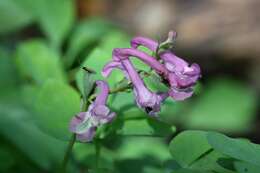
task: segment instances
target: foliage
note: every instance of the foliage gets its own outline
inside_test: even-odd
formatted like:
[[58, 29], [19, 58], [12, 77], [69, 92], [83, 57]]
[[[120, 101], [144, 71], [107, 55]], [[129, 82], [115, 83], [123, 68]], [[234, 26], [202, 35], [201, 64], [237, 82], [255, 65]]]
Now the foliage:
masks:
[[[130, 36], [105, 19], [95, 18], [88, 18], [81, 20], [75, 19], [75, 2], [71, 0], [0, 0], [0, 7], [0, 141], [0, 172], [55, 172], [61, 162], [71, 134], [68, 129], [69, 121], [76, 113], [80, 112], [80, 96], [86, 97], [90, 92], [94, 80], [103, 79], [100, 73], [101, 69], [111, 58], [112, 49], [116, 47], [129, 47]], [[69, 165], [68, 171], [73, 172], [106, 172], [120, 173], [125, 172], [149, 173], [260, 173], [260, 146], [245, 139], [232, 138], [210, 130], [225, 132], [240, 133], [248, 131], [254, 118], [256, 103], [256, 97], [248, 86], [225, 76], [218, 78], [214, 78], [197, 88], [196, 95], [193, 99], [177, 103], [169, 98], [163, 106], [159, 121], [149, 117], [142, 111], [136, 107], [131, 93], [123, 92], [109, 97], [109, 106], [117, 112], [118, 116], [111, 124], [105, 125], [98, 129], [97, 136], [93, 143], [77, 143], [73, 150], [73, 156]], [[124, 85], [123, 76], [120, 72], [113, 72], [108, 81], [113, 88]], [[36, 26], [40, 29], [37, 36], [21, 39], [18, 35], [32, 26]], [[156, 74], [144, 79], [153, 90], [159, 88], [163, 90], [165, 86], [159, 86]], [[90, 77], [81, 69], [85, 66], [98, 73]], [[140, 61], [133, 61], [138, 69], [149, 70]], [[204, 131], [192, 130], [185, 130], [179, 133], [179, 129], [175, 127], [177, 123], [181, 128], [192, 129], [204, 129]], [[9, 41], [11, 37], [15, 37], [14, 41]]]

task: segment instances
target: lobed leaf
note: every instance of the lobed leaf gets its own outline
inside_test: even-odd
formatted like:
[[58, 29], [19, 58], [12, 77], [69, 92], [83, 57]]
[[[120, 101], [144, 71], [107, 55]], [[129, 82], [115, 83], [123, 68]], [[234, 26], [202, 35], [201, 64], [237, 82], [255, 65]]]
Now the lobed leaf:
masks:
[[66, 80], [64, 75], [64, 71], [62, 68], [58, 55], [50, 48], [49, 48], [45, 42], [38, 40], [32, 40], [30, 41], [26, 41], [19, 45], [16, 52], [16, 56], [17, 66], [22, 75], [28, 78], [31, 78], [35, 83], [40, 85], [42, 84], [49, 79], [54, 79], [58, 81], [65, 82]]
[[35, 117], [38, 123], [42, 130], [48, 134], [53, 136], [59, 139], [63, 139], [68, 140], [72, 134], [69, 131], [69, 124], [72, 117], [80, 111], [80, 97], [78, 93], [72, 88], [68, 85], [54, 80], [48, 80], [42, 87], [36, 100], [36, 106], [35, 104], [36, 113]]

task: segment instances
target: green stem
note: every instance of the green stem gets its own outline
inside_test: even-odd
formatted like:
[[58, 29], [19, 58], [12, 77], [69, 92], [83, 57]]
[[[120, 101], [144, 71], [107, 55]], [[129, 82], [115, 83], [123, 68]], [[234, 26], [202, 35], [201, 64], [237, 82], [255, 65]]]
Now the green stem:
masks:
[[131, 84], [128, 84], [128, 85], [121, 87], [110, 90], [110, 92], [108, 93], [112, 94], [120, 92], [123, 92], [128, 89], [131, 88]]
[[76, 139], [76, 134], [73, 134], [70, 140], [65, 154], [63, 159], [61, 167], [61, 171], [59, 172], [64, 173], [66, 172], [66, 167], [70, 156], [72, 151], [72, 149], [75, 143]]
[[95, 170], [96, 168], [96, 173], [100, 172], [98, 171], [99, 167], [99, 163], [100, 151], [101, 147], [100, 149], [100, 144], [98, 139], [97, 138], [94, 142], [95, 146], [96, 156], [96, 165]]

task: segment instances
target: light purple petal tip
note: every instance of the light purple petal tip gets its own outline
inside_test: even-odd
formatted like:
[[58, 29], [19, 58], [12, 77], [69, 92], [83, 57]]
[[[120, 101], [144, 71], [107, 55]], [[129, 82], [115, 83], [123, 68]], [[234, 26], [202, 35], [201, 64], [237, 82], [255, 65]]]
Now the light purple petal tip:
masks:
[[168, 37], [166, 41], [167, 42], [172, 42], [176, 39], [177, 35], [177, 32], [173, 31], [171, 31], [168, 33]]
[[107, 82], [102, 80], [98, 80], [97, 82], [96, 80], [97, 89], [98, 87], [100, 91], [99, 92], [99, 93], [96, 98], [94, 102], [95, 105], [104, 105], [106, 104], [109, 92], [109, 87]]
[[130, 48], [117, 48], [113, 50], [113, 59], [116, 61], [121, 61], [130, 57], [135, 57], [139, 59], [148, 65], [152, 68], [159, 74], [167, 74], [167, 71], [163, 65], [155, 58], [151, 56], [146, 53], [136, 49]]
[[92, 127], [90, 128], [86, 131], [86, 132], [82, 134], [78, 134], [76, 135], [76, 139], [81, 142], [88, 142], [92, 141], [95, 135], [96, 129], [96, 127]]
[[103, 72], [101, 72], [104, 77], [108, 77], [111, 73], [113, 69], [114, 70], [116, 68], [123, 69], [121, 62], [114, 61], [110, 61], [112, 62], [107, 63], [104, 67], [102, 71]]
[[177, 72], [182, 72], [184, 71], [184, 67], [188, 67], [188, 63], [182, 59], [178, 57], [173, 53], [170, 51], [166, 51], [162, 53], [161, 52], [160, 56], [163, 61], [165, 65], [165, 66], [169, 71], [174, 72], [179, 71]]
[[193, 63], [190, 67], [187, 62], [173, 54], [173, 53], [169, 51], [165, 51], [160, 54], [162, 60], [169, 73], [167, 78], [171, 88], [169, 92], [169, 95], [175, 100], [183, 100], [191, 96], [192, 96], [193, 91], [193, 87], [196, 83], [197, 81], [200, 77], [200, 69], [199, 65]]
[[80, 113], [76, 115], [72, 118], [70, 122], [70, 126], [69, 128], [71, 132], [76, 132], [77, 130], [77, 128], [78, 124], [82, 123], [84, 121], [86, 114], [86, 112], [80, 112]]
[[143, 37], [136, 37], [132, 39], [131, 42], [131, 47], [134, 48], [138, 48], [138, 46], [142, 46], [146, 47], [151, 50], [153, 51], [157, 51], [156, 50], [158, 46], [158, 43], [155, 41], [151, 39]]
[[171, 89], [169, 92], [170, 98], [171, 96], [174, 100], [179, 101], [181, 101], [186, 99], [192, 96], [193, 92], [193, 91], [186, 92], [184, 91], [179, 91], [175, 89]]
[[109, 108], [105, 105], [106, 103], [109, 91], [109, 87], [106, 81], [98, 80], [96, 82], [97, 87], [100, 90], [96, 98], [93, 103], [89, 106], [87, 112], [81, 112], [77, 115], [73, 117], [70, 123], [70, 131], [76, 134], [78, 140], [82, 142], [88, 142], [92, 140], [95, 135], [96, 129], [97, 127], [101, 125], [109, 122], [115, 117], [115, 113], [111, 112]]

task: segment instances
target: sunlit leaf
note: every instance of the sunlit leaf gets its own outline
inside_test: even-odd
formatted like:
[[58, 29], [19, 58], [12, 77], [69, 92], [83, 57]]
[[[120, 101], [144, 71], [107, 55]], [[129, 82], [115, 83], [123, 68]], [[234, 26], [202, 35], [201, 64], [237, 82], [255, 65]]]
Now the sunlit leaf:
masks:
[[[231, 158], [218, 152], [214, 150], [213, 151], [207, 154], [199, 159], [190, 166], [191, 169], [196, 170], [214, 171], [224, 173], [234, 173], [230, 167], [233, 167], [233, 160], [231, 160]], [[228, 165], [229, 164], [231, 165]]]
[[202, 156], [211, 150], [211, 146], [208, 144], [206, 136], [206, 132], [202, 131], [192, 131], [188, 130], [190, 131], [185, 131], [177, 135], [171, 142], [169, 148], [170, 146], [170, 151], [172, 155], [174, 160], [175, 160], [184, 168], [188, 168]]
[[31, 79], [38, 84], [43, 84], [46, 80], [50, 79], [54, 79], [56, 80], [65, 82], [66, 80], [65, 79], [64, 72], [60, 63], [59, 57], [58, 56], [52, 49], [47, 46], [45, 42], [38, 40], [32, 40], [23, 43], [19, 45], [16, 54], [17, 65], [22, 75], [26, 77]]
[[[101, 74], [101, 72], [103, 68], [106, 63], [112, 60], [112, 50], [114, 47], [118, 47], [125, 44], [128, 40], [126, 38], [127, 36], [123, 34], [119, 33], [115, 34], [116, 33], [112, 33], [112, 34], [107, 36], [103, 38], [104, 40], [101, 44], [101, 46], [93, 50], [93, 51], [85, 60], [81, 66], [84, 67], [84, 66], [89, 68], [92, 69], [98, 73], [94, 76], [94, 80], [103, 79], [104, 79]], [[111, 87], [112, 87], [123, 78], [123, 74], [121, 73], [111, 73], [113, 74], [109, 77], [108, 81]], [[83, 80], [84, 72], [81, 68], [76, 75], [76, 80], [78, 88], [82, 88], [83, 84]], [[113, 39], [109, 36], [115, 36], [115, 39]], [[113, 48], [110, 47], [112, 44]]]
[[73, 62], [80, 52], [82, 51], [96, 42], [99, 41], [105, 37], [109, 30], [111, 30], [111, 24], [104, 20], [99, 18], [94, 18], [90, 19], [86, 19], [80, 22], [76, 27], [70, 39], [67, 52], [66, 53], [66, 58], [65, 63], [68, 68]]
[[124, 121], [122, 128], [117, 131], [117, 133], [121, 135], [146, 136], [151, 136], [160, 137], [170, 135], [174, 133], [176, 129], [168, 124], [161, 122], [158, 120], [151, 118], [146, 117], [143, 117], [139, 118], [132, 118]]
[[216, 150], [233, 158], [244, 161], [250, 163], [260, 166], [260, 146], [256, 144], [250, 142], [246, 140], [230, 138], [222, 134], [214, 132], [211, 132], [207, 134], [207, 138], [210, 145]]
[[46, 82], [39, 93], [38, 97], [36, 101], [36, 113], [35, 117], [42, 130], [48, 134], [60, 139], [69, 139], [71, 135], [71, 132], [69, 132], [69, 123], [71, 119], [75, 114], [79, 112], [80, 106], [80, 98], [78, 93], [72, 88], [70, 86], [60, 82], [52, 80]]
[[[119, 172], [131, 173], [132, 172], [142, 172], [147, 173], [154, 172], [158, 173], [163, 171], [162, 165], [165, 161], [170, 159], [170, 154], [167, 148], [165, 141], [161, 138], [141, 137], [143, 138], [137, 137], [125, 137], [118, 141], [120, 145], [116, 145], [117, 148], [113, 149], [116, 155], [116, 169]], [[114, 144], [116, 143], [115, 141]]]
[[74, 12], [75, 8], [73, 0], [39, 0], [35, 1], [32, 1], [34, 6], [31, 6], [30, 11], [31, 9], [34, 13], [37, 19], [36, 19], [39, 24], [44, 32], [51, 42], [51, 43], [55, 48], [59, 48], [73, 25], [75, 16]]
[[260, 171], [260, 167], [258, 166], [253, 165], [245, 162], [237, 161], [235, 163], [234, 161], [234, 166], [238, 173], [256, 173]]
[[[22, 28], [31, 23], [33, 19], [33, 15], [32, 14], [17, 3], [16, 0], [1, 0], [0, 3], [0, 24], [1, 22], [0, 29], [0, 34], [4, 34], [16, 31]], [[19, 0], [21, 4], [24, 0]]]

